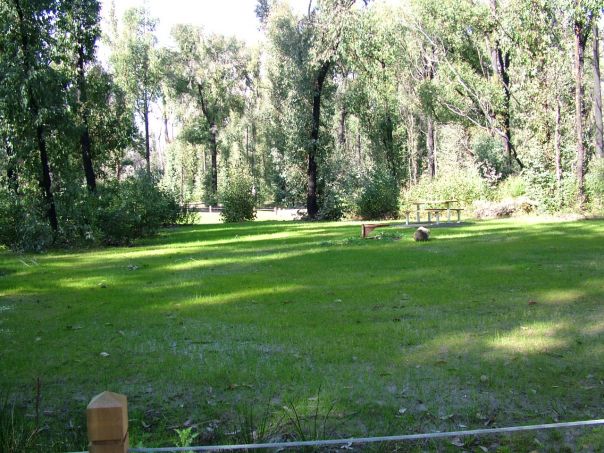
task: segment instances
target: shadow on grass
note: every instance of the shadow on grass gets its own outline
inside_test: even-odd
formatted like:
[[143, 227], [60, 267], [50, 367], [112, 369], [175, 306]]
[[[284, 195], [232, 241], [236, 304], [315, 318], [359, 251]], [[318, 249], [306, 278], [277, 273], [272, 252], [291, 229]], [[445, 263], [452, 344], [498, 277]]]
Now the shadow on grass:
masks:
[[61, 400], [107, 388], [127, 392], [144, 425], [159, 433], [161, 423], [145, 413], [149, 406], [169, 408], [169, 417], [200, 420], [229, 418], [234, 403], [275, 401], [276, 412], [288, 399], [301, 406], [322, 385], [327, 400], [337, 400], [335, 417], [342, 421], [341, 434], [385, 434], [453, 428], [458, 425], [477, 426], [587, 417], [601, 408], [604, 351], [601, 343], [603, 332], [602, 223], [519, 225], [511, 223], [481, 223], [458, 229], [437, 229], [430, 244], [414, 244], [409, 237], [399, 241], [348, 241], [358, 235], [358, 224], [263, 223], [259, 224], [194, 226], [171, 230], [136, 247], [36, 257], [37, 264], [26, 265], [6, 254], [8, 273], [0, 278], [4, 306], [12, 308], [0, 313], [0, 328], [13, 331], [0, 337], [4, 367], [0, 381], [22, 385], [37, 374], [43, 375]]

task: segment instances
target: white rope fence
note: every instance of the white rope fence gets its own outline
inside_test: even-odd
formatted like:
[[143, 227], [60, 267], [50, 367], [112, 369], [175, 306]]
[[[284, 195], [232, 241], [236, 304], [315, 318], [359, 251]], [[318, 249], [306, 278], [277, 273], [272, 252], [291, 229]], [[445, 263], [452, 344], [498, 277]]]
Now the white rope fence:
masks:
[[[129, 452], [145, 453], [162, 452], [211, 452], [245, 450], [266, 449], [284, 449], [306, 447], [336, 446], [337, 445], [350, 446], [354, 444], [362, 444], [382, 442], [396, 442], [441, 439], [446, 438], [501, 434], [528, 431], [585, 427], [604, 425], [604, 419], [546, 424], [480, 429], [461, 431], [439, 432], [419, 434], [338, 439], [332, 439], [309, 441], [282, 442], [268, 443], [210, 446], [172, 447], [148, 448], [129, 448]], [[77, 453], [88, 453], [86, 452], [73, 452]]]

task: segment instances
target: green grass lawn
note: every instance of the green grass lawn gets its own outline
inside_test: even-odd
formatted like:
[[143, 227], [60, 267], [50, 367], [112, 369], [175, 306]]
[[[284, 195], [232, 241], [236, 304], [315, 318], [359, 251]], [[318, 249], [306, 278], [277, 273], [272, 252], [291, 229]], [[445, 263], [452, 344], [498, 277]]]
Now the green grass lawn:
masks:
[[[0, 390], [19, 398], [30, 416], [35, 409], [34, 381], [42, 379], [40, 417], [54, 435], [61, 433], [74, 448], [85, 449], [83, 412], [90, 397], [107, 388], [129, 397], [132, 445], [159, 446], [174, 445], [174, 429], [191, 424], [201, 433], [196, 442], [236, 442], [251, 439], [250, 426], [254, 424], [260, 440], [297, 437], [348, 436], [383, 435], [600, 418], [604, 415], [604, 221], [556, 223], [510, 220], [433, 229], [430, 243], [413, 243], [411, 229], [396, 230], [403, 239], [360, 240], [357, 223], [316, 223], [264, 222], [233, 225], [197, 225], [165, 230], [158, 237], [136, 243], [134, 247], [24, 255], [0, 252]], [[492, 451], [548, 451], [567, 444], [573, 450], [602, 448], [602, 433], [596, 429], [465, 440], [467, 452], [482, 446]], [[446, 440], [431, 444], [417, 444], [412, 448], [461, 451]], [[411, 445], [372, 446], [372, 450], [406, 451]], [[301, 416], [300, 427], [291, 420]]]

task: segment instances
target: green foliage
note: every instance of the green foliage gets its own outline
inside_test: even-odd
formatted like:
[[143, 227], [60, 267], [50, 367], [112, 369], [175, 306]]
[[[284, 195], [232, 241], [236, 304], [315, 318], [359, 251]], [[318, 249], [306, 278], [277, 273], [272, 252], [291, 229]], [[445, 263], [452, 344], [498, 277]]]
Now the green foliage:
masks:
[[320, 197], [320, 203], [317, 218], [319, 220], [325, 220], [336, 221], [341, 219], [345, 214], [345, 204], [341, 193], [332, 185], [330, 185], [325, 189], [325, 194]]
[[252, 220], [256, 218], [255, 205], [255, 198], [253, 192], [253, 181], [248, 177], [241, 175], [235, 175], [229, 179], [221, 197], [223, 208], [221, 215], [222, 220], [227, 223], [240, 222]]
[[586, 191], [591, 207], [596, 211], [600, 212], [604, 211], [604, 159], [600, 158], [590, 162], [589, 171], [586, 176]]
[[363, 219], [375, 219], [394, 218], [398, 216], [399, 206], [399, 190], [395, 180], [392, 176], [385, 172], [376, 171], [366, 182], [357, 203], [357, 212]]
[[565, 174], [558, 185], [555, 174], [542, 166], [536, 164], [530, 168], [525, 169], [521, 175], [526, 182], [526, 195], [537, 203], [539, 211], [551, 213], [563, 210], [573, 209], [576, 207], [578, 188], [577, 180], [574, 174]]
[[159, 188], [149, 177], [130, 177], [123, 181], [110, 181], [99, 185], [95, 194], [91, 194], [82, 187], [69, 191], [63, 191], [57, 194], [57, 204], [61, 228], [54, 235], [44, 218], [44, 207], [38, 204], [36, 196], [16, 195], [0, 186], [0, 243], [15, 250], [37, 252], [43, 251], [53, 245], [69, 246], [99, 243], [110, 245], [128, 244], [136, 238], [152, 235], [162, 226], [173, 224], [181, 220], [184, 214], [174, 197], [166, 191]]
[[192, 446], [193, 442], [199, 435], [199, 433], [193, 433], [193, 427], [189, 427], [181, 429], [175, 429], [176, 435], [177, 433], [177, 438], [175, 443], [176, 447], [184, 448]]
[[54, 235], [45, 217], [43, 207], [40, 203], [36, 193], [18, 195], [13, 191], [0, 185], [0, 245], [4, 245], [18, 251], [39, 252], [47, 248], [53, 243]]
[[100, 188], [97, 199], [92, 202], [95, 207], [93, 225], [100, 242], [110, 245], [130, 244], [134, 239], [152, 235], [162, 226], [173, 224], [179, 221], [183, 214], [175, 198], [169, 193], [160, 189], [152, 179], [145, 176], [127, 178], [123, 181], [113, 181]]
[[527, 191], [526, 182], [521, 176], [510, 176], [501, 182], [497, 187], [496, 198], [500, 199], [515, 198], [525, 195]]

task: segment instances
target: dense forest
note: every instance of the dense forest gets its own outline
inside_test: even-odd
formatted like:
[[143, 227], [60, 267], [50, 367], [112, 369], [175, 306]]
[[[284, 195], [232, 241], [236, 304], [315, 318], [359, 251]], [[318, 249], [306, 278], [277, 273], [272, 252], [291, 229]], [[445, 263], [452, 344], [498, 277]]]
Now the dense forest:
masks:
[[[146, 8], [128, 9], [121, 18], [111, 8], [109, 32], [103, 34], [98, 0], [0, 0], [0, 243], [23, 249], [84, 242], [123, 243], [182, 218], [181, 207], [191, 202], [281, 206], [305, 208], [308, 219], [338, 219], [348, 215], [367, 217], [394, 217], [417, 197], [454, 197], [469, 206], [473, 201], [525, 196], [540, 211], [601, 210], [604, 190], [604, 155], [601, 94], [599, 25], [602, 2], [593, 0], [417, 0], [403, 1], [310, 0], [306, 14], [297, 15], [285, 0], [257, 0], [256, 13], [263, 39], [253, 47], [232, 37], [209, 34], [186, 23], [172, 29], [173, 46], [159, 47], [155, 33], [157, 21]], [[98, 48], [100, 42], [109, 49], [108, 62], [100, 62]], [[240, 218], [250, 217], [243, 205]]]

